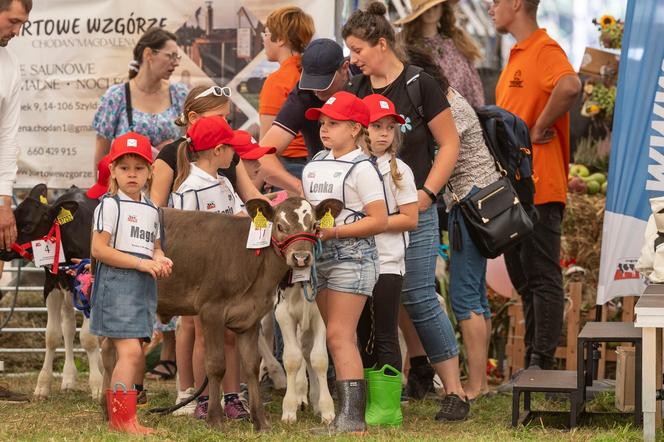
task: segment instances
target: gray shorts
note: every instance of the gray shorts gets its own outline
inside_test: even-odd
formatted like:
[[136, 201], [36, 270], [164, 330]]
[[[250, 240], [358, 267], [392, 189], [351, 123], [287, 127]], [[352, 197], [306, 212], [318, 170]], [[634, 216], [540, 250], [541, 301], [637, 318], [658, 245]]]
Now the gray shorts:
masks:
[[323, 243], [323, 250], [321, 256], [316, 261], [316, 266], [318, 281], [318, 290], [326, 289], [342, 292], [371, 296], [380, 273], [378, 252], [375, 245], [374, 236], [366, 238], [346, 238], [338, 240], [330, 240]]
[[91, 302], [90, 332], [96, 335], [114, 338], [151, 338], [156, 314], [157, 298], [156, 283], [150, 274], [131, 269], [123, 269], [110, 266], [100, 263], [95, 276], [95, 283], [92, 291]]

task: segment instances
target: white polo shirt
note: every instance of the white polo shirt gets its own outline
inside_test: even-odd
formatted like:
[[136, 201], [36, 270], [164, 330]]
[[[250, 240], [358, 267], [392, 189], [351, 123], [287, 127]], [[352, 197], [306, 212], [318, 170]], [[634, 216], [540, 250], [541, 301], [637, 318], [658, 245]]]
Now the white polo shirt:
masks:
[[7, 48], [0, 47], [0, 195], [11, 195], [17, 172], [17, 161], [19, 150], [17, 138], [19, 126], [20, 102], [20, 76], [19, 65]]
[[[153, 256], [154, 243], [151, 239], [160, 240], [160, 229], [158, 211], [156, 207], [141, 193], [140, 205], [119, 189], [117, 195], [119, 202], [110, 196], [104, 197], [99, 205], [95, 208], [94, 215], [95, 230], [108, 232], [111, 236], [109, 244], [113, 247], [123, 251], [143, 254], [149, 256]], [[140, 236], [136, 238], [131, 229], [135, 229]], [[120, 212], [122, 212], [122, 218], [119, 220]], [[122, 237], [117, 237], [119, 232]], [[145, 235], [146, 231], [150, 235]]]
[[[179, 209], [186, 210], [196, 210], [220, 213], [226, 213], [225, 206], [229, 209], [228, 214], [236, 214], [241, 212], [244, 208], [243, 202], [234, 190], [233, 186], [227, 178], [218, 174], [215, 178], [200, 168], [194, 163], [191, 163], [190, 174], [174, 193], [171, 196], [172, 206]], [[197, 200], [197, 194], [194, 190], [198, 191], [218, 185], [209, 191], [209, 197], [202, 201], [200, 197], [204, 194], [200, 193]]]
[[[388, 208], [388, 213], [397, 214], [399, 206], [418, 202], [417, 191], [412, 170], [401, 160], [397, 158], [397, 169], [401, 175], [398, 188], [390, 171], [390, 154], [386, 153], [377, 159], [377, 166], [382, 176]], [[405, 274], [405, 254], [409, 239], [408, 232], [385, 232], [374, 236], [379, 254], [381, 274]]]
[[[373, 164], [367, 160], [363, 160], [355, 164], [345, 178], [343, 193], [345, 197], [344, 206], [352, 211], [364, 213], [364, 207], [370, 203], [379, 200], [384, 200], [384, 192], [380, 177]], [[320, 158], [322, 153], [317, 154], [311, 162], [305, 168], [302, 179], [306, 197], [314, 173], [312, 163], [321, 162], [321, 164], [315, 164], [314, 167], [326, 167], [329, 161], [331, 169], [334, 165], [330, 163], [335, 160], [348, 163], [352, 163], [359, 155], [364, 155], [360, 148], [334, 159], [333, 153], [328, 151], [324, 158]], [[344, 210], [335, 220], [337, 225], [341, 225], [352, 222], [345, 219], [348, 215], [348, 211]], [[343, 179], [343, 176], [338, 176], [337, 179]]]

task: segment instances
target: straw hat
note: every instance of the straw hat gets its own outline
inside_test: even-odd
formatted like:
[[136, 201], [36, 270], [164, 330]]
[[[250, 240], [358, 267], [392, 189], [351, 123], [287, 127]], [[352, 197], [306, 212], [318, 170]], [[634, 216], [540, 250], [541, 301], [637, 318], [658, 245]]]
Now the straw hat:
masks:
[[395, 25], [399, 26], [410, 22], [416, 19], [425, 12], [431, 8], [448, 0], [411, 0], [411, 4], [412, 8], [410, 14], [394, 22], [394, 26]]

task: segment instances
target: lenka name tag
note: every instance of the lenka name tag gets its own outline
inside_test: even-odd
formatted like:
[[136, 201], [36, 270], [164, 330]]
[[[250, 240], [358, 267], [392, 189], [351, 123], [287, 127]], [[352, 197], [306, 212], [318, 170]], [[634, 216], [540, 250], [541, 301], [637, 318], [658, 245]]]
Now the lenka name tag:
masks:
[[[52, 241], [40, 240], [31, 241], [32, 250], [34, 259], [34, 263], [36, 267], [40, 267], [54, 264], [56, 244]], [[58, 263], [65, 263], [65, 257], [61, 243], [60, 245]]]
[[305, 268], [293, 268], [291, 275], [291, 283], [302, 282], [306, 282], [310, 280], [311, 271], [311, 267], [307, 267]]
[[270, 245], [271, 241], [272, 222], [268, 221], [266, 223], [266, 227], [262, 228], [257, 227], [252, 220], [246, 245], [246, 249], [259, 249], [267, 247]]

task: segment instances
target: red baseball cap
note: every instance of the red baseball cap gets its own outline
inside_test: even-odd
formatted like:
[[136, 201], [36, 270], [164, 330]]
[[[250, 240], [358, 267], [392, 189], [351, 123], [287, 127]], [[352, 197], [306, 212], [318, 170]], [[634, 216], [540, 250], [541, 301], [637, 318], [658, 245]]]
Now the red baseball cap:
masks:
[[113, 140], [109, 156], [109, 163], [115, 162], [119, 158], [124, 155], [131, 154], [137, 155], [143, 158], [151, 164], [153, 163], [151, 141], [146, 137], [134, 132], [127, 132]]
[[271, 154], [276, 153], [276, 147], [266, 147], [260, 146], [256, 140], [248, 132], [240, 130], [236, 130], [235, 133], [238, 141], [245, 141], [241, 144], [231, 145], [241, 159], [252, 160], [256, 160], [267, 154]]
[[326, 101], [322, 107], [308, 109], [305, 113], [305, 117], [310, 120], [318, 120], [321, 114], [325, 115], [333, 119], [343, 121], [354, 121], [359, 123], [365, 127], [369, 125], [369, 110], [363, 101], [351, 93], [345, 91], [341, 91], [336, 93]]
[[109, 180], [110, 176], [110, 155], [105, 155], [99, 162], [97, 167], [98, 173], [97, 181], [86, 193], [86, 197], [93, 199], [97, 199], [103, 195], [108, 191]]
[[239, 135], [234, 131], [223, 117], [219, 116], [211, 116], [198, 119], [187, 131], [187, 135], [190, 139], [190, 150], [195, 152], [209, 150], [223, 144], [230, 145], [245, 144], [249, 141], [243, 135]]
[[367, 107], [370, 115], [369, 122], [372, 123], [385, 117], [390, 116], [394, 117], [399, 124], [405, 124], [405, 119], [399, 114], [396, 111], [394, 103], [390, 100], [382, 95], [378, 94], [372, 94], [363, 98], [363, 101]]

